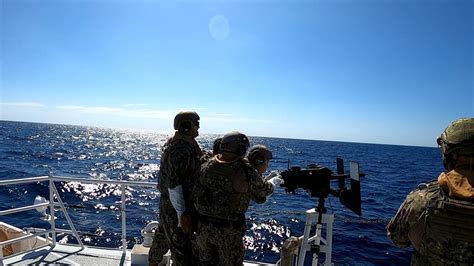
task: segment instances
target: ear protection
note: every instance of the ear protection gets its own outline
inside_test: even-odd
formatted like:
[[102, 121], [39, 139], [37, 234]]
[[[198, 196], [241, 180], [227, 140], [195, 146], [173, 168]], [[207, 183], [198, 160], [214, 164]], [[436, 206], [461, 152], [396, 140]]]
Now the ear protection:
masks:
[[247, 150], [247, 146], [243, 145], [239, 145], [235, 152], [236, 155], [240, 156], [244, 156]]
[[260, 155], [257, 155], [253, 158], [252, 159], [253, 163], [258, 166], [264, 163], [265, 162], [265, 158], [264, 157]]
[[185, 121], [181, 123], [180, 128], [182, 131], [187, 133], [188, 132], [191, 130], [193, 125], [192, 122], [188, 121]]

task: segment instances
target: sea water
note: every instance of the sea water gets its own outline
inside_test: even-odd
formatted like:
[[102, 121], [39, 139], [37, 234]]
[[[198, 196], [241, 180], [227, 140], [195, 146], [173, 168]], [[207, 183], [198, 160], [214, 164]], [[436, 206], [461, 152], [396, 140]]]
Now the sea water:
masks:
[[[274, 158], [270, 164], [269, 170], [284, 170], [291, 166], [305, 166], [312, 163], [324, 165], [336, 172], [336, 157], [344, 158], [346, 171], [350, 160], [359, 162], [361, 171], [367, 175], [361, 178], [362, 216], [358, 216], [342, 205], [337, 197], [329, 196], [325, 205], [328, 211], [335, 214], [333, 234], [333, 263], [338, 264], [409, 264], [411, 249], [400, 249], [394, 246], [386, 236], [386, 225], [410, 191], [420, 183], [435, 179], [443, 169], [439, 151], [435, 148], [276, 138], [250, 137], [251, 144], [264, 144], [272, 150]], [[130, 180], [157, 183], [156, 173], [159, 169], [162, 146], [170, 136], [151, 132], [62, 125], [0, 121], [0, 180], [48, 175], [77, 177], [95, 179]], [[247, 213], [247, 232], [244, 239], [246, 247], [245, 259], [275, 263], [280, 255], [279, 251], [284, 240], [291, 236], [303, 235], [306, 210], [316, 206], [317, 199], [300, 190], [294, 195], [285, 192], [284, 188], [278, 187], [265, 204], [251, 204]], [[121, 247], [121, 190], [119, 186], [100, 184], [80, 184], [76, 182], [56, 182], [58, 189], [70, 215], [85, 244], [94, 246]], [[127, 226], [127, 245], [129, 249], [136, 243], [141, 243], [140, 230], [149, 222], [157, 219], [159, 196], [157, 189], [133, 187], [126, 190]], [[10, 186], [0, 186], [0, 210], [31, 205], [37, 195], [49, 198], [47, 182], [42, 183]], [[39, 219], [42, 215], [34, 210], [0, 217], [4, 221], [21, 228], [26, 227], [48, 228], [49, 224]], [[204, 135], [197, 138], [198, 143], [205, 149], [210, 150], [213, 142], [218, 135]], [[60, 228], [70, 229], [62, 212], [56, 212], [57, 218], [56, 225]], [[59, 234], [58, 240], [62, 243], [76, 243], [73, 236]]]

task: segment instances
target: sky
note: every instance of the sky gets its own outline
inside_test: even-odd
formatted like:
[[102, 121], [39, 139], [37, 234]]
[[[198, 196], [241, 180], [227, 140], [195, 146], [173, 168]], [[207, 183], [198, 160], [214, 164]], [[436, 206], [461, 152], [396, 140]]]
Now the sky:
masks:
[[250, 0], [244, 1], [216, 0], [212, 1], [92, 0], [0, 0], [0, 120], [6, 120], [152, 130], [158, 132], [172, 132], [173, 118], [179, 111], [192, 110], [200, 114], [201, 133], [223, 134], [235, 130], [255, 136], [426, 146], [436, 146], [435, 139], [451, 121], [461, 117], [474, 117], [474, 103], [474, 1], [470, 0]]

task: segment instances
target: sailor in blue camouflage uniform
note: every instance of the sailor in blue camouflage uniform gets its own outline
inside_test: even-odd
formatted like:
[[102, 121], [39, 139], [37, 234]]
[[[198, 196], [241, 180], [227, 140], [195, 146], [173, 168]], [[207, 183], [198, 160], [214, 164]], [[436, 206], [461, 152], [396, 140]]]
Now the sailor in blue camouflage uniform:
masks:
[[412, 265], [474, 265], [474, 133], [474, 118], [466, 118], [457, 120], [450, 124], [437, 140], [442, 152], [443, 162], [447, 172], [441, 173], [437, 180], [426, 184], [422, 184], [408, 195], [395, 216], [387, 226], [388, 237], [399, 247], [413, 246]]
[[245, 250], [243, 240], [246, 229], [245, 213], [252, 199], [261, 202], [272, 193], [276, 184], [282, 181], [278, 176], [268, 181], [264, 181], [255, 170], [244, 161], [244, 156], [249, 146], [249, 140], [245, 135], [238, 132], [230, 132], [223, 136], [220, 147], [220, 153], [201, 166], [201, 173], [195, 187], [194, 194], [194, 201], [198, 215], [198, 227], [196, 239], [200, 265], [242, 265]]
[[159, 182], [158, 187], [161, 192], [159, 210], [160, 208], [160, 224], [161, 228], [157, 229], [149, 255], [149, 264], [156, 264], [161, 260], [163, 245], [162, 236], [160, 240], [160, 233], [165, 235], [171, 254], [173, 265], [194, 265], [196, 261], [194, 246], [194, 238], [192, 232], [193, 215], [195, 214], [192, 193], [193, 187], [199, 173], [201, 162], [202, 151], [195, 139], [198, 135], [199, 123], [199, 115], [194, 112], [181, 112], [174, 118], [174, 123], [175, 135], [166, 142], [163, 148], [159, 174]]

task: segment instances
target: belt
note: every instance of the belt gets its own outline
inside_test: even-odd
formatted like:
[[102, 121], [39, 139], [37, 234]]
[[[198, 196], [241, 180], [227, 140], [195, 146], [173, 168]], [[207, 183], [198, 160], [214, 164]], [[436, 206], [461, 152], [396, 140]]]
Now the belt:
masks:
[[211, 225], [212, 225], [219, 228], [231, 228], [238, 229], [244, 227], [245, 227], [245, 217], [243, 214], [239, 219], [235, 221], [217, 218], [203, 215], [199, 215], [199, 221], [204, 224]]

